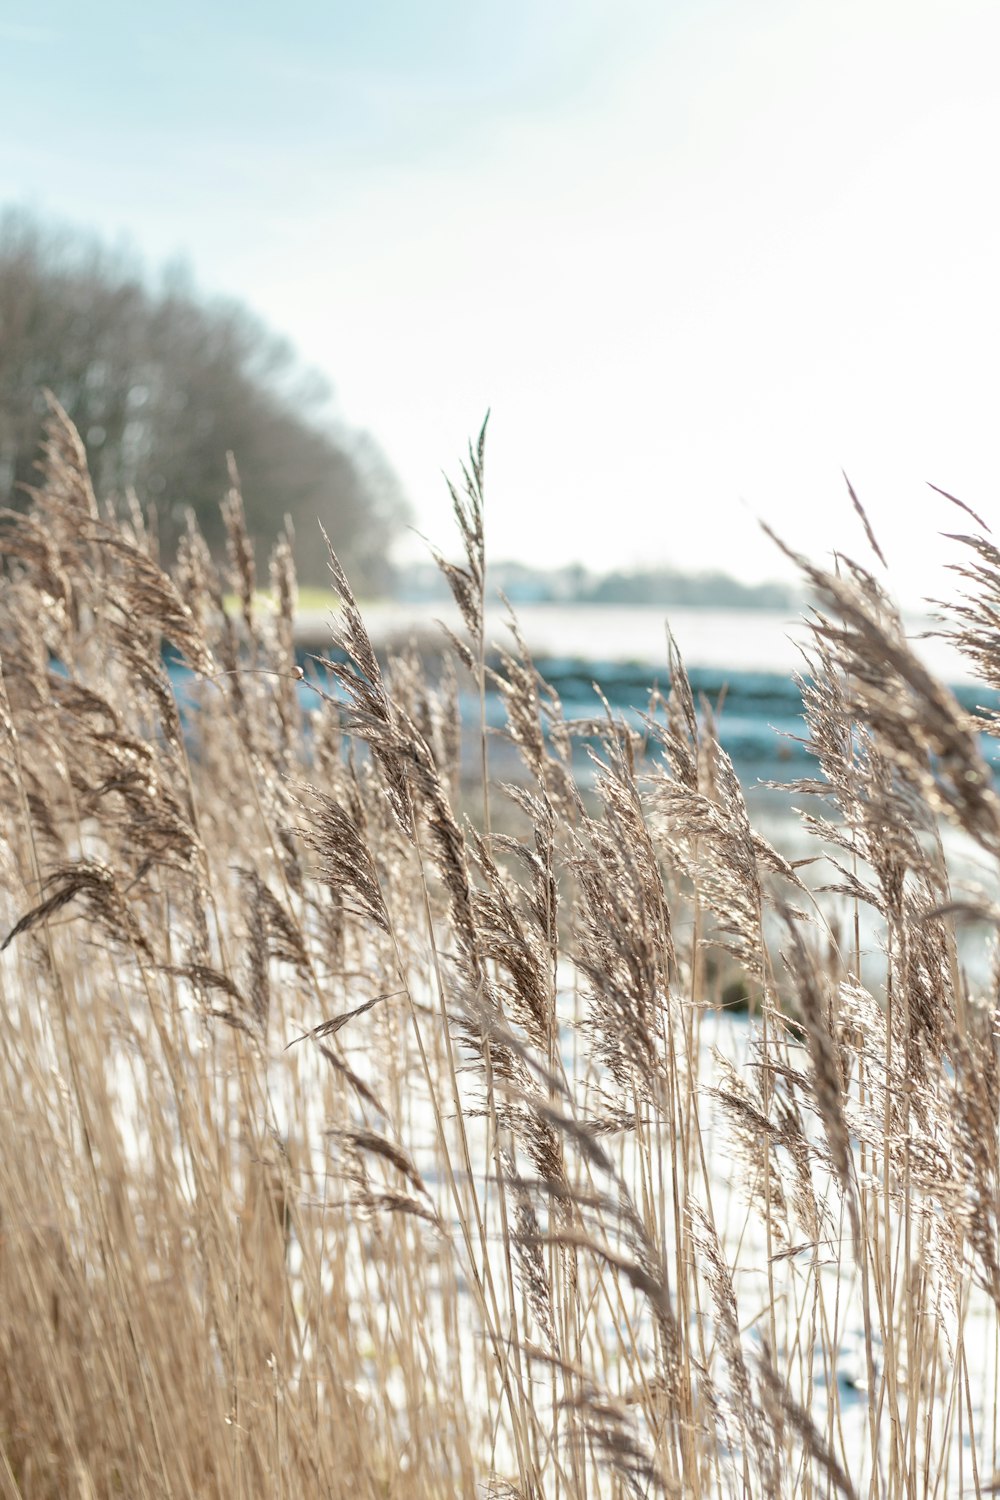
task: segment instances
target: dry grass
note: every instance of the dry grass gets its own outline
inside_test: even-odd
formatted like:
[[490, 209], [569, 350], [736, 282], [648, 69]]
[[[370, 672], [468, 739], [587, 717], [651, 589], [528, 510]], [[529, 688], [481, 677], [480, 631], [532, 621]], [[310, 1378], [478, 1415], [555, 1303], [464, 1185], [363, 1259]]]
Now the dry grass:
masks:
[[[331, 1497], [946, 1496], [986, 1492], [997, 1463], [1000, 1165], [997, 983], [966, 979], [955, 932], [992, 932], [1000, 808], [974, 726], [912, 653], [893, 607], [869, 572], [845, 560], [829, 575], [800, 560], [818, 608], [804, 691], [816, 777], [798, 789], [834, 894], [823, 899], [752, 827], [736, 775], [673, 653], [670, 696], [652, 695], [644, 744], [611, 716], [570, 726], [515, 633], [496, 680], [525, 773], [516, 788], [492, 785], [484, 730], [475, 817], [460, 811], [456, 676], [431, 689], [411, 657], [380, 664], [337, 560], [342, 662], [305, 697], [291, 644], [295, 581], [287, 541], [273, 553], [273, 609], [260, 610], [236, 484], [225, 505], [231, 565], [220, 577], [194, 528], [166, 573], [136, 511], [99, 513], [76, 435], [56, 410], [30, 511], [4, 519], [0, 699], [2, 998], [0, 1217], [0, 1494], [6, 1497]], [[486, 695], [482, 441], [453, 495], [465, 561], [445, 567], [464, 622], [455, 665]], [[1000, 682], [1000, 555], [978, 530], [951, 629], [988, 682]], [[756, 998], [751, 1022], [720, 1015], [714, 954], [732, 953]], [[985, 891], [955, 894], [948, 870], [954, 830], [980, 856]], [[586, 798], [574, 776], [573, 735], [600, 733], [602, 746]], [[192, 669], [182, 687], [164, 668], [164, 638]], [[862, 951], [875, 921], [885, 956]], [[839, 901], [849, 938], [824, 916]]]

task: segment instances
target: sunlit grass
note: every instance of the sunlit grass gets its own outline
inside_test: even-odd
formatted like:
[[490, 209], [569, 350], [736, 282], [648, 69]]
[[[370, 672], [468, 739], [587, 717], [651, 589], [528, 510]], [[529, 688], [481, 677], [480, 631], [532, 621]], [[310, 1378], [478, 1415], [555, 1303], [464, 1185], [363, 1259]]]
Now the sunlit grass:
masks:
[[[327, 612], [340, 613], [340, 600], [333, 590], [320, 587], [300, 584], [297, 588], [298, 611], [318, 614]], [[266, 614], [276, 612], [279, 604], [271, 591], [257, 589], [253, 596], [255, 608]], [[228, 591], [223, 596], [223, 602], [227, 613], [233, 616], [239, 615], [242, 607], [239, 595], [234, 591]]]

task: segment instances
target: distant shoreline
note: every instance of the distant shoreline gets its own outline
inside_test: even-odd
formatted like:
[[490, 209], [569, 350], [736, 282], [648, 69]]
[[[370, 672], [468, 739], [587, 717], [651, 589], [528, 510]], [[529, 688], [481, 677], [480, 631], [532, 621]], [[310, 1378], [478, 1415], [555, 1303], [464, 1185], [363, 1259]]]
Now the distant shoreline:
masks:
[[[750, 636], [771, 642], [801, 628], [801, 612], [795, 608], [776, 609], [674, 605], [547, 601], [539, 603], [513, 603], [511, 608], [529, 650], [540, 655], [655, 664], [666, 660], [668, 626], [677, 638], [683, 654], [685, 644], [678, 634], [691, 638], [721, 639], [710, 651], [711, 664], [723, 665], [729, 652], [724, 641]], [[400, 648], [412, 640], [421, 648], [434, 649], [447, 644], [442, 625], [460, 633], [462, 624], [452, 600], [412, 602], [385, 599], [360, 605], [372, 642], [380, 649]], [[303, 650], [325, 649], [330, 643], [337, 612], [334, 608], [298, 610], [294, 625], [296, 645]], [[486, 607], [487, 638], [508, 646], [513, 642], [507, 624], [512, 611], [499, 601]], [[770, 645], [755, 666], [767, 670], [771, 653]]]
[[[668, 626], [688, 667], [737, 672], [748, 671], [790, 674], [803, 668], [801, 649], [807, 637], [804, 603], [780, 609], [683, 606], [548, 603], [514, 605], [514, 612], [524, 641], [535, 658], [592, 663], [633, 663], [662, 678], [668, 661]], [[437, 654], [447, 642], [441, 624], [461, 633], [458, 611], [450, 600], [409, 604], [385, 600], [361, 605], [365, 624], [378, 650], [401, 649], [412, 641], [421, 652]], [[934, 623], [926, 615], [904, 615], [908, 631], [920, 656], [949, 683], [970, 682], [969, 665], [946, 641], [922, 638]], [[295, 622], [295, 641], [300, 652], [324, 654], [331, 648], [335, 614], [329, 609], [300, 609]], [[507, 623], [509, 612], [498, 602], [487, 609], [487, 641], [507, 648], [514, 644]]]

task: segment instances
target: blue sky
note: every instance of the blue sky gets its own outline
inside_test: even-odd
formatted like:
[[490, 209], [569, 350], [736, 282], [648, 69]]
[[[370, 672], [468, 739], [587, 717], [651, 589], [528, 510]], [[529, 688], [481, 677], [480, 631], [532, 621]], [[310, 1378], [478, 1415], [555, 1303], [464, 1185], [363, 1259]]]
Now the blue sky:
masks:
[[9, 2], [0, 8], [0, 198], [129, 242], [152, 268], [181, 255], [203, 289], [240, 295], [332, 380], [341, 412], [376, 435], [400, 476], [423, 530], [446, 543], [450, 527], [441, 475], [492, 406], [490, 529], [493, 552], [548, 563], [721, 565], [752, 578], [783, 571], [753, 519], [763, 514], [794, 543], [815, 551], [864, 545], [843, 497], [842, 465], [864, 498], [905, 595], [941, 588], [939, 532], [955, 520], [923, 485], [930, 478], [1000, 519], [1000, 452], [993, 435], [998, 405], [1000, 214], [995, 185], [1000, 126], [1000, 8], [991, 0], [710, 1], [706, 3], [426, 0], [417, 3], [177, 4], [168, 11], [97, 1], [88, 5]]

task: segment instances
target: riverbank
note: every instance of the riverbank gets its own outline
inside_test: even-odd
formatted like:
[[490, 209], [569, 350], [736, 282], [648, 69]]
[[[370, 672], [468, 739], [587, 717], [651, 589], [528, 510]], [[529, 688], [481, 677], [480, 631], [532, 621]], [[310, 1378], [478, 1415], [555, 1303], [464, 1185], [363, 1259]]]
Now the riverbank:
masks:
[[[803, 614], [790, 611], [709, 609], [686, 607], [667, 609], [656, 606], [532, 604], [516, 606], [517, 624], [528, 648], [535, 656], [638, 663], [663, 671], [666, 663], [668, 626], [688, 667], [790, 674], [802, 667], [802, 651], [809, 639], [809, 625]], [[372, 641], [381, 648], [397, 648], [412, 641], [429, 652], [442, 649], [442, 622], [457, 631], [461, 623], [453, 603], [410, 604], [383, 599], [364, 605], [364, 616]], [[928, 615], [907, 615], [903, 620], [917, 653], [935, 673], [955, 684], [973, 681], [967, 661], [948, 643], [932, 636], [936, 622]], [[299, 609], [294, 622], [296, 645], [304, 652], [327, 652], [337, 612], [325, 605]], [[486, 639], [502, 646], [510, 646], [509, 613], [499, 602], [486, 607]]]

